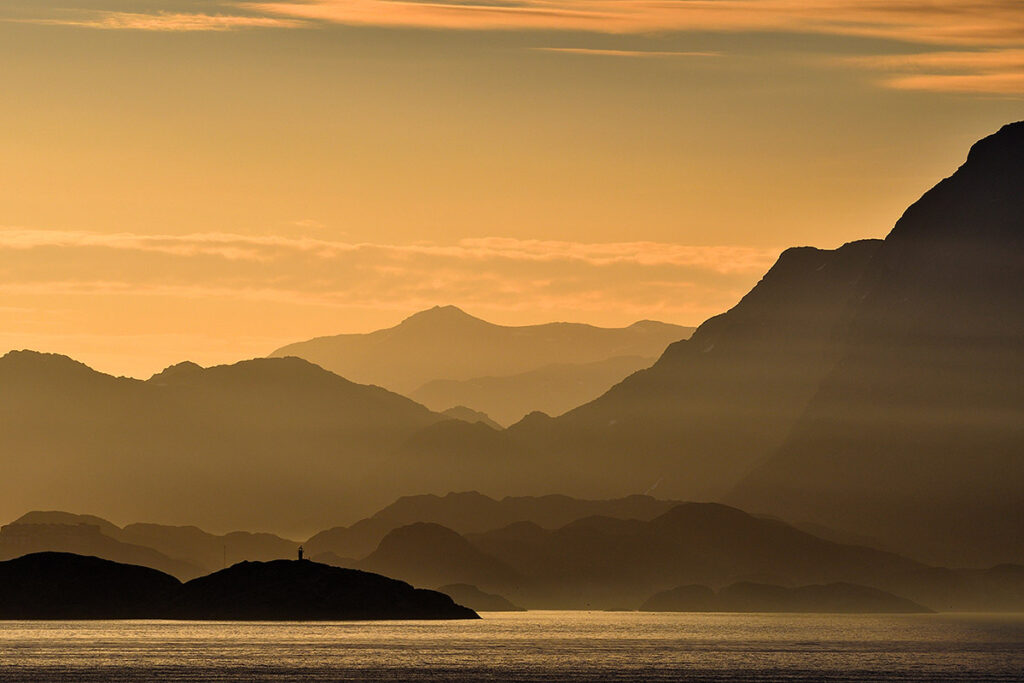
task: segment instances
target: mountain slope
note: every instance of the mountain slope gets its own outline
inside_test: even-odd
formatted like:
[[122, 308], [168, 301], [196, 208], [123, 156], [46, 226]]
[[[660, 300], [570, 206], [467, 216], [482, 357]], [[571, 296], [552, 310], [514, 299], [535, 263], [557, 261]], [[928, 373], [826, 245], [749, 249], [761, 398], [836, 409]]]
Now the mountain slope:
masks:
[[148, 567], [184, 580], [204, 574], [206, 567], [187, 559], [166, 554], [151, 547], [110, 536], [97, 525], [80, 523], [43, 523], [18, 521], [0, 528], [0, 560], [7, 560], [34, 553], [47, 552], [70, 553], [101, 558], [115, 562]]
[[684, 584], [726, 585], [741, 580], [768, 580], [789, 585], [846, 581], [881, 587], [894, 576], [924, 569], [923, 565], [884, 551], [829, 542], [778, 521], [758, 518], [724, 505], [691, 503], [679, 505], [649, 521], [589, 517], [550, 531], [529, 523], [520, 523], [498, 530], [466, 536], [472, 544], [527, 578], [522, 593], [506, 593], [510, 599], [527, 607], [634, 607], [655, 592]]
[[655, 362], [656, 357], [618, 356], [588, 363], [565, 363], [545, 366], [522, 373], [510, 375], [481, 377], [465, 380], [437, 379], [425, 384], [411, 393], [410, 397], [435, 410], [443, 410], [453, 406], [468, 405], [486, 413], [502, 424], [513, 424], [532, 411], [540, 411], [550, 415], [558, 415], [596, 398], [636, 371], [649, 367]]
[[934, 561], [981, 565], [1024, 558], [1024, 337], [1024, 122], [1013, 124], [974, 145], [965, 164], [909, 208], [880, 247], [865, 274], [860, 301], [838, 341], [843, 353], [779, 452], [744, 480], [729, 498], [742, 506], [880, 536], [883, 541]]
[[187, 580], [241, 561], [263, 561], [292, 558], [300, 544], [271, 534], [236, 531], [222, 535], [213, 535], [194, 526], [171, 526], [148, 523], [134, 523], [121, 528], [100, 517], [56, 511], [32, 511], [0, 529], [0, 557], [15, 557], [31, 552], [57, 551], [96, 556], [113, 561], [150, 567], [172, 575], [181, 580]]
[[[650, 357], [658, 356], [668, 344], [688, 336], [692, 329], [653, 321], [642, 321], [625, 328], [600, 328], [584, 324], [560, 323], [514, 327], [496, 325], [474, 317], [453, 306], [443, 306], [417, 313], [394, 327], [367, 334], [350, 334], [319, 338], [286, 346], [273, 352], [272, 357], [298, 356], [355, 381], [383, 386], [407, 395], [435, 379], [468, 380], [478, 377], [518, 374], [556, 363], [584, 363], [631, 355]], [[484, 408], [468, 403], [469, 407], [487, 412]]]
[[206, 369], [191, 365], [176, 366], [144, 382], [104, 375], [64, 357], [13, 351], [0, 358], [0, 449], [5, 461], [5, 494], [0, 503], [0, 516], [12, 517], [25, 509], [53, 507], [96, 510], [116, 518], [171, 519], [218, 528], [266, 528], [304, 534], [406, 492], [423, 472], [407, 461], [396, 477], [389, 455], [416, 432], [442, 418], [410, 400], [378, 388], [355, 384], [300, 359], [261, 359]]
[[472, 546], [464, 537], [441, 525], [421, 522], [394, 529], [384, 537], [375, 551], [358, 564], [359, 568], [392, 576], [420, 586], [435, 586], [453, 583], [470, 583], [486, 590], [501, 591], [518, 586], [521, 578], [505, 564]]
[[656, 487], [660, 496], [709, 500], [724, 493], [756, 462], [779, 446], [837, 357], [833, 340], [857, 294], [862, 273], [881, 242], [867, 239], [831, 251], [805, 247], [786, 250], [760, 282], [734, 308], [703, 323], [690, 339], [672, 344], [652, 368], [634, 374], [596, 400], [553, 420], [534, 414], [507, 430], [525, 449], [546, 458], [548, 485], [573, 495], [609, 496]]
[[498, 500], [474, 491], [437, 495], [404, 496], [371, 516], [348, 527], [337, 527], [320, 532], [308, 540], [305, 545], [311, 553], [331, 552], [344, 557], [364, 557], [373, 551], [388, 532], [401, 527], [423, 522], [437, 524], [461, 533], [477, 533], [501, 528], [517, 522], [531, 522], [546, 528], [556, 528], [582, 518], [597, 515], [625, 519], [651, 520], [679, 503], [639, 495], [610, 500], [582, 500], [560, 495], [508, 497]]

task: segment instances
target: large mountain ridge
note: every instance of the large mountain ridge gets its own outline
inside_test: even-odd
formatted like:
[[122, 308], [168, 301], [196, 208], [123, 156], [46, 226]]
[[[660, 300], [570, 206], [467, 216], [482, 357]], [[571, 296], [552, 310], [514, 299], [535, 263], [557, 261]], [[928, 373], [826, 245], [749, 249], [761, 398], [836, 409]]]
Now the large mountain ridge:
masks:
[[[230, 527], [267, 528], [288, 534], [326, 527], [401, 494], [476, 489], [498, 497], [523, 492], [603, 499], [650, 491], [670, 500], [721, 501], [798, 523], [826, 525], [845, 535], [877, 538], [882, 545], [928, 563], [980, 567], [1024, 560], [1024, 305], [1024, 126], [1024, 122], [1009, 125], [973, 146], [964, 165], [910, 206], [884, 240], [860, 240], [832, 250], [801, 247], [786, 250], [758, 284], [731, 309], [703, 323], [689, 339], [673, 342], [650, 368], [632, 374], [595, 400], [555, 417], [533, 412], [506, 430], [450, 419], [378, 386], [362, 386], [297, 357], [259, 359], [210, 369], [183, 363], [144, 381], [109, 377], [63, 357], [16, 351], [0, 358], [0, 442], [11, 487], [0, 513], [40, 507], [98, 509], [121, 518], [165, 518], [185, 508], [197, 523], [213, 518]], [[512, 360], [525, 347], [494, 342], [509, 331], [447, 307], [426, 312], [376, 336], [385, 347], [398, 332], [440, 331], [411, 363], [439, 364], [443, 354], [458, 355], [451, 336], [466, 335]], [[622, 333], [661, 340], [662, 326], [646, 323], [606, 333], [617, 353]], [[539, 328], [567, 347], [581, 326], [556, 324]]]
[[[605, 328], [579, 323], [558, 322], [521, 326], [498, 325], [473, 316], [455, 306], [447, 305], [420, 311], [393, 327], [365, 334], [344, 334], [317, 338], [288, 345], [272, 352], [271, 357], [298, 356], [357, 382], [379, 385], [409, 396], [435, 380], [470, 381], [493, 377], [510, 377], [540, 370], [548, 366], [572, 364], [583, 377], [603, 378], [608, 369], [600, 366], [587, 370], [586, 365], [628, 356], [656, 359], [671, 342], [688, 337], [693, 328], [646, 320], [621, 328]], [[486, 412], [484, 408], [464, 399], [473, 393], [453, 392], [458, 387], [449, 387], [443, 403], [431, 404], [437, 411], [461, 404]], [[529, 389], [528, 382], [538, 380], [528, 376], [515, 383], [531, 396], [545, 397]], [[572, 407], [579, 404], [569, 397], [557, 404]], [[427, 400], [434, 398], [428, 391]]]

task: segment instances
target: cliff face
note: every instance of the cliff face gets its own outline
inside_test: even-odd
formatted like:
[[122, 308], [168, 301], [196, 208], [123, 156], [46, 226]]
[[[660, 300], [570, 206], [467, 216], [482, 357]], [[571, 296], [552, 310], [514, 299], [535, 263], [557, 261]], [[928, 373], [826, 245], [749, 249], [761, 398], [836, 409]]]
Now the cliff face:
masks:
[[870, 240], [852, 243], [831, 251], [806, 247], [787, 250], [753, 290], [731, 310], [702, 324], [690, 339], [672, 344], [654, 366], [631, 376], [602, 397], [552, 421], [530, 416], [508, 430], [518, 440], [548, 457], [548, 472], [565, 492], [581, 495], [615, 495], [627, 490], [644, 491], [656, 484], [658, 496], [707, 500], [724, 494], [752, 465], [778, 448], [839, 355], [834, 339], [859, 294], [861, 277], [881, 242]]
[[965, 164], [909, 208], [876, 253], [865, 273], [860, 298], [838, 340], [842, 353], [782, 447], [731, 494], [729, 500], [744, 507], [876, 535], [894, 547], [911, 549], [918, 556], [941, 563], [983, 565], [1024, 559], [1024, 384], [1024, 199], [1024, 124], [1019, 122], [974, 145]]

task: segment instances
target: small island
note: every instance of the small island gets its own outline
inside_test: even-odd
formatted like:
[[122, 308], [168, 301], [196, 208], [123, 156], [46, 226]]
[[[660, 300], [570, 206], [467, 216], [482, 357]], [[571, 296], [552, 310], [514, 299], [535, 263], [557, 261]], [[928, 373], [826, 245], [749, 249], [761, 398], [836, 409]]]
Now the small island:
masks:
[[366, 571], [336, 567], [307, 560], [276, 560], [268, 562], [244, 562], [184, 584], [174, 611], [175, 618], [199, 620], [376, 620], [437, 619], [476, 619], [480, 617], [472, 610], [455, 603], [448, 595], [432, 590], [417, 589], [404, 582]]
[[268, 562], [244, 562], [183, 584], [173, 577], [153, 569], [68, 553], [44, 552], [0, 562], [0, 619], [149, 619], [282, 621], [293, 620], [414, 620], [479, 619], [477, 613], [437, 591], [417, 589], [404, 582], [369, 572], [334, 567], [306, 560], [279, 560]]

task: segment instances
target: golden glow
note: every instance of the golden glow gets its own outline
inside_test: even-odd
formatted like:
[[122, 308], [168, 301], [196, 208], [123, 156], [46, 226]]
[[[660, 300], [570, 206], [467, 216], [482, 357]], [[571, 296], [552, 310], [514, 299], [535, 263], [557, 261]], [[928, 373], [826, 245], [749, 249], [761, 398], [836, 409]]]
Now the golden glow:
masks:
[[263, 3], [183, 0], [48, 2], [12, 0], [0, 7], [0, 264], [0, 350], [25, 347], [67, 353], [107, 371], [147, 375], [174, 361], [227, 362], [312, 336], [385, 327], [422, 308], [450, 302], [497, 323], [522, 324], [560, 319], [619, 326], [645, 317], [692, 325], [729, 307], [754, 284], [782, 247], [805, 244], [832, 248], [851, 239], [884, 235], [903, 209], [957, 161], [964, 146], [1021, 115], [1024, 74], [1024, 7], [1017, 1], [765, 0], [525, 0], [516, 3], [341, 0]]

